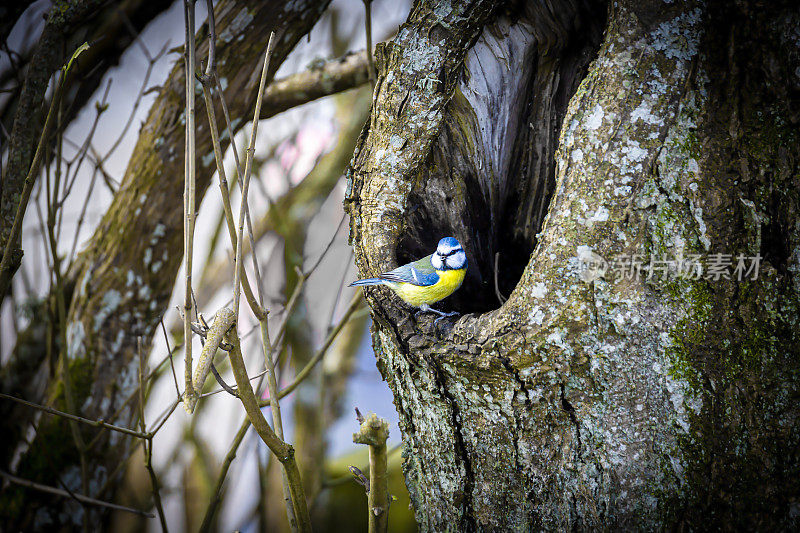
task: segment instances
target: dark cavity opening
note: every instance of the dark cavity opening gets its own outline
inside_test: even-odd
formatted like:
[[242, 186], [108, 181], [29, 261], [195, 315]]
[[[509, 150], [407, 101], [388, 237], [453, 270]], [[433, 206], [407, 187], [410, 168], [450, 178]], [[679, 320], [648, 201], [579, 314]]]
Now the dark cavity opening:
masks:
[[[469, 265], [464, 284], [454, 294], [435, 305], [439, 310], [466, 313], [484, 313], [501, 307], [501, 298], [508, 298], [519, 281], [537, 243], [536, 235], [540, 230], [555, 187], [555, 154], [560, 130], [569, 100], [576, 91], [599, 47], [606, 18], [604, 5], [565, 2], [560, 14], [534, 12], [536, 8], [526, 4], [513, 13], [501, 16], [484, 33], [495, 35], [522, 35], [508, 30], [518, 24], [528, 32], [528, 39], [522, 46], [513, 42], [506, 47], [506, 61], [519, 67], [489, 88], [491, 92], [479, 106], [473, 106], [468, 97], [470, 85], [481, 85], [468, 77], [483, 74], [477, 69], [470, 70], [468, 61], [462, 81], [448, 105], [443, 129], [428, 161], [421, 168], [406, 211], [404, 232], [398, 245], [397, 256], [400, 265], [433, 253], [440, 238], [454, 235], [467, 251]], [[497, 158], [503, 163], [492, 167], [486, 162]], [[486, 135], [486, 128], [495, 128], [494, 135]], [[507, 116], [506, 123], [499, 123], [499, 116]], [[495, 275], [495, 255], [499, 257]]]

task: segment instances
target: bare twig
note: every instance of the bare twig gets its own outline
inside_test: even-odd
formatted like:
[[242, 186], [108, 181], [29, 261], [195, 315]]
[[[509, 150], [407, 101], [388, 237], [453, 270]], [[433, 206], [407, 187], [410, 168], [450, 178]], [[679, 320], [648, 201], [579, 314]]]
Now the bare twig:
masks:
[[166, 346], [167, 348], [169, 361], [176, 391], [176, 396], [179, 397], [181, 395], [173, 360], [173, 353], [169, 345], [169, 338], [164, 324], [163, 317], [161, 318], [160, 323], [164, 337]]
[[141, 39], [138, 33], [134, 33], [131, 28], [129, 28], [136, 41], [139, 42], [148, 60], [148, 66], [142, 79], [142, 83], [138, 94], [126, 121], [125, 125], [122, 129], [120, 134], [110, 148], [102, 157], [97, 164], [102, 167], [105, 162], [108, 161], [112, 154], [117, 150], [129, 129], [137, 113], [139, 107], [145, 94], [147, 93], [150, 76], [155, 65], [167, 52], [169, 41], [165, 42], [161, 49], [156, 56], [151, 57], [143, 43], [141, 43]]
[[339, 222], [329, 241], [316, 261], [313, 266], [309, 269], [308, 274], [309, 274], [316, 270], [316, 269], [330, 250], [338, 235], [340, 230], [343, 225], [346, 218], [344, 211], [343, 211]]
[[[307, 377], [315, 365], [322, 359], [332, 343], [341, 331], [348, 320], [362, 314], [354, 311], [361, 306], [362, 302], [356, 302], [356, 306], [352, 312], [348, 309], [340, 322], [328, 335], [319, 350], [296, 376], [292, 383], [280, 391], [278, 398], [282, 399], [295, 390], [300, 383]], [[222, 388], [201, 395], [201, 398], [225, 392]], [[249, 378], [252, 381], [266, 375], [266, 369]], [[259, 403], [263, 407], [270, 406], [272, 401], [266, 400]]]
[[[182, 347], [181, 343], [172, 349], [154, 368], [145, 379], [145, 383], [148, 383], [158, 375], [159, 370], [168, 359], [172, 363], [172, 356]], [[138, 385], [137, 388], [128, 395], [125, 401], [121, 404], [110, 418], [112, 420], [116, 420], [122, 411], [124, 409], [129, 405], [131, 401], [138, 396]], [[175, 402], [179, 404], [182, 397], [182, 394], [178, 391]], [[95, 444], [94, 439], [89, 446], [90, 448]], [[95, 439], [96, 441], [99, 437], [99, 433]], [[174, 378], [177, 379], [174, 373], [173, 374]]]
[[138, 432], [127, 428], [108, 423], [103, 420], [92, 420], [65, 412], [46, 406], [27, 401], [4, 393], [0, 393], [0, 398], [2, 398], [16, 402], [52, 415], [57, 416], [92, 426], [111, 430], [126, 434], [134, 437], [143, 438], [147, 438], [147, 434]]
[[[75, 163], [72, 178], [65, 180], [63, 193], [58, 201], [59, 215], [63, 218], [63, 205], [70, 194], [85, 160], [87, 156], [101, 116], [108, 109], [107, 99], [111, 84], [111, 80], [109, 80], [101, 100], [99, 103], [95, 103], [95, 116], [86, 138], [73, 159]], [[68, 259], [72, 257], [77, 241], [80, 225], [75, 230], [72, 250]], [[89, 191], [84, 200], [84, 206], [88, 206], [88, 200], [91, 195]], [[59, 223], [59, 237], [61, 228], [61, 217]], [[92, 184], [95, 182], [94, 178], [95, 174], [93, 172]], [[82, 216], [78, 221], [82, 224]], [[81, 211], [83, 216], [84, 210]]]
[[211, 78], [216, 70], [216, 33], [215, 16], [213, 2], [212, 0], [206, 0], [207, 12], [207, 17], [209, 32], [209, 45], [208, 56], [205, 74], [206, 78]]
[[[168, 529], [161, 498], [158, 480], [152, 465], [152, 461], [153, 441], [151, 436], [143, 441], [145, 460], [145, 466], [148, 472], [150, 478], [154, 501], [158, 514], [162, 530], [166, 533]], [[139, 336], [137, 340], [139, 356], [139, 371], [138, 375], [139, 383], [139, 399], [140, 417], [139, 415], [140, 428], [142, 432], [146, 432], [145, 413], [145, 392], [144, 377], [146, 373], [146, 365], [144, 352], [142, 348], [142, 340]]]
[[[208, 14], [209, 36], [209, 47], [207, 64], [205, 73], [200, 79], [202, 86], [209, 122], [215, 158], [218, 170], [224, 215], [228, 228], [233, 249], [237, 249], [237, 240], [235, 227], [233, 223], [232, 210], [230, 203], [229, 192], [222, 153], [219, 133], [217, 128], [215, 112], [210, 88], [212, 81], [216, 82], [219, 96], [227, 123], [231, 145], [234, 155], [238, 180], [241, 184], [243, 170], [240, 164], [224, 94], [218, 80], [216, 73], [216, 26], [212, 0], [206, 0]], [[257, 306], [246, 272], [242, 270], [242, 282], [244, 286], [245, 295], [252, 310], [259, 321], [266, 318], [266, 312], [263, 307], [263, 297]], [[257, 284], [260, 288], [260, 275], [256, 259], [254, 254], [253, 259]], [[251, 242], [253, 243], [249, 209], [246, 214]]]
[[151, 429], [148, 433], [148, 436], [154, 436], [163, 426], [180, 403], [180, 397], [172, 402], [170, 406], [159, 416], [158, 421]]
[[499, 289], [499, 284], [498, 280], [499, 272], [499, 252], [496, 252], [494, 260], [494, 285], [495, 293], [500, 305], [503, 305], [507, 299], [505, 296], [503, 296]]
[[329, 330], [334, 327], [333, 321], [336, 310], [338, 307], [344, 288], [346, 276], [350, 270], [353, 263], [354, 249], [350, 248], [349, 256], [341, 275], [338, 286], [337, 291], [326, 326]]
[[271, 53], [275, 38], [275, 33], [271, 32], [265, 52], [263, 65], [255, 107], [250, 143], [245, 157], [244, 174], [241, 181], [241, 201], [238, 224], [238, 232], [236, 246], [236, 254], [234, 280], [234, 294], [233, 311], [238, 323], [239, 304], [241, 291], [240, 281], [243, 268], [242, 261], [242, 245], [246, 206], [248, 201], [247, 196], [257, 133], [258, 123], [265, 84], [268, 72]]
[[298, 280], [293, 292], [284, 310], [284, 316], [278, 329], [272, 346], [279, 346], [282, 341], [288, 322], [300, 300], [300, 297], [307, 278], [297, 267], [296, 271], [298, 275]]
[[[240, 167], [232, 134], [231, 138], [242, 192], [239, 217], [238, 234], [234, 239], [227, 187], [225, 183], [224, 168], [208, 82], [212, 77], [216, 78], [214, 55], [216, 36], [212, 0], [208, 0], [210, 38], [208, 63], [203, 82], [203, 89], [208, 111], [215, 156], [217, 163], [225, 213], [231, 235], [232, 244], [236, 250], [234, 285], [234, 322], [238, 322], [240, 286], [245, 283], [245, 295], [259, 320], [262, 338], [262, 346], [268, 379], [268, 389], [274, 394], [277, 388], [273, 365], [272, 348], [270, 344], [268, 329], [268, 316], [263, 307], [264, 301], [259, 267], [255, 253], [251, 254], [259, 299], [258, 306], [252, 300], [252, 290], [247, 282], [242, 283], [242, 251], [243, 227], [246, 219], [251, 247], [254, 242], [247, 195], [258, 122], [265, 83], [275, 34], [271, 33], [266, 50], [254, 115], [253, 127], [249, 148], [246, 155], [244, 172]], [[282, 484], [288, 520], [293, 531], [298, 529], [288, 476], [285, 467], [282, 473], [283, 480]], [[279, 404], [277, 402], [272, 411], [273, 423], [277, 437], [282, 441], [284, 437]], [[223, 100], [223, 109], [228, 119], [227, 108]], [[227, 390], [227, 386], [222, 387]]]
[[[358, 468], [359, 472], [369, 469], [369, 464], [367, 460], [367, 463], [362, 469], [354, 466], [347, 467], [351, 475], [343, 475], [337, 478], [327, 479], [323, 481], [323, 487], [328, 488], [335, 487], [350, 482], [355, 476], [351, 468]], [[402, 444], [396, 444], [386, 452], [388, 457], [394, 454], [401, 450]]]
[[[64, 294], [64, 282], [61, 270], [61, 260], [57, 252], [57, 240], [55, 228], [58, 205], [58, 194], [61, 175], [61, 159], [63, 143], [63, 135], [59, 135], [57, 146], [57, 162], [55, 166], [55, 180], [51, 189], [50, 172], [46, 173], [47, 234], [46, 240], [52, 257], [52, 274], [55, 280], [56, 304], [59, 327], [58, 329], [61, 348], [58, 360], [58, 366], [63, 387], [63, 395], [66, 408], [69, 412], [78, 413], [73, 396], [70, 369], [68, 363], [66, 328], [67, 312]], [[81, 484], [83, 493], [88, 494], [87, 446], [76, 421], [69, 418], [67, 422], [79, 457], [81, 472]], [[83, 513], [83, 527], [84, 531], [89, 531], [89, 513]], [[60, 130], [61, 112], [59, 103], [58, 121]]]
[[[219, 134], [217, 128], [215, 112], [210, 90], [210, 79], [207, 74], [201, 80], [208, 117], [213, 148], [219, 176], [219, 183], [225, 218], [233, 249], [237, 248], [238, 239], [234, 223], [230, 198]], [[256, 317], [259, 321], [266, 316], [266, 312], [256, 301], [244, 268], [241, 272], [241, 282], [247, 301]], [[221, 90], [219, 95], [223, 104], [223, 110], [227, 110]], [[235, 153], [235, 145], [231, 136], [231, 142]], [[240, 171], [237, 156], [237, 172]]]
[[238, 176], [243, 173], [243, 168], [241, 167], [239, 155], [236, 145], [235, 138], [235, 133], [230, 116], [228, 107], [224, 96], [224, 92], [216, 72], [216, 70], [213, 75], [216, 89], [219, 96], [224, 118], [226, 122], [226, 126], [235, 162]]
[[36, 490], [60, 496], [72, 498], [89, 505], [99, 506], [135, 514], [149, 518], [154, 518], [154, 514], [112, 503], [99, 500], [79, 494], [71, 493], [61, 489], [40, 484], [15, 476], [0, 470], [0, 476], [15, 484]]
[[195, 56], [195, 37], [194, 33], [195, 19], [195, 0], [184, 0], [185, 32], [185, 74], [186, 108], [185, 113], [186, 135], [185, 162], [184, 215], [184, 243], [185, 285], [183, 310], [185, 349], [185, 395], [188, 400], [196, 396], [192, 380], [193, 367], [192, 362], [192, 338], [191, 325], [193, 305], [192, 294], [192, 264], [195, 209], [195, 95], [194, 88]]
[[375, 88], [376, 80], [376, 75], [372, 50], [372, 38], [371, 15], [371, 4], [373, 0], [362, 0], [365, 7], [365, 19], [366, 41], [366, 50], [367, 54], [369, 79], [373, 89]]
[[364, 487], [366, 493], [368, 494], [370, 486], [369, 482], [369, 478], [364, 475], [361, 469], [351, 464], [348, 468], [353, 478], [356, 482]]
[[221, 500], [222, 486], [227, 475], [229, 468], [236, 456], [239, 447], [245, 436], [250, 425], [249, 419], [245, 418], [236, 435], [223, 462], [212, 493], [212, 498], [206, 509], [202, 524], [200, 528], [200, 532], [207, 532], [211, 530], [213, 517]]
[[232, 387], [226, 383], [214, 365], [212, 363], [211, 368], [211, 372], [215, 378], [217, 382], [222, 388], [231, 395], [237, 398], [239, 397], [238, 392]]

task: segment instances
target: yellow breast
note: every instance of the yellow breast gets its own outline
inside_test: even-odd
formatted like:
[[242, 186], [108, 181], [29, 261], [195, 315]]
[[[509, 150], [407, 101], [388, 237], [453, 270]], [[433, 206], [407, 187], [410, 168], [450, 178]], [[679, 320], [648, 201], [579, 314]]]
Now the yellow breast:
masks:
[[454, 270], [436, 271], [439, 277], [438, 283], [430, 286], [419, 286], [408, 283], [394, 283], [389, 286], [407, 303], [417, 307], [423, 304], [432, 304], [441, 300], [452, 294], [456, 290], [460, 287], [465, 276], [466, 269]]

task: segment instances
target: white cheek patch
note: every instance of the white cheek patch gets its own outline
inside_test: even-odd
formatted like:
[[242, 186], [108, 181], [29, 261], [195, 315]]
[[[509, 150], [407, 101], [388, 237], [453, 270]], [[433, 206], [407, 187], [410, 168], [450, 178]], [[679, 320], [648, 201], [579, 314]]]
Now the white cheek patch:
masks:
[[466, 256], [464, 251], [460, 251], [452, 255], [447, 258], [447, 266], [452, 269], [458, 269], [463, 268], [466, 261]]
[[435, 270], [441, 270], [443, 266], [443, 262], [441, 257], [437, 254], [434, 254], [431, 258], [431, 263]]

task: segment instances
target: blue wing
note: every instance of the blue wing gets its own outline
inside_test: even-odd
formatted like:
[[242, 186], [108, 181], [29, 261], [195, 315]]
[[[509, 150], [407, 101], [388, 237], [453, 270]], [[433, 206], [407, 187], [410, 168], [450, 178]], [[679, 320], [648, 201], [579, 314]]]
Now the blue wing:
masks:
[[389, 272], [378, 275], [380, 279], [393, 282], [408, 283], [419, 286], [429, 286], [434, 285], [439, 281], [439, 277], [431, 263], [432, 254], [420, 260], [402, 266]]

